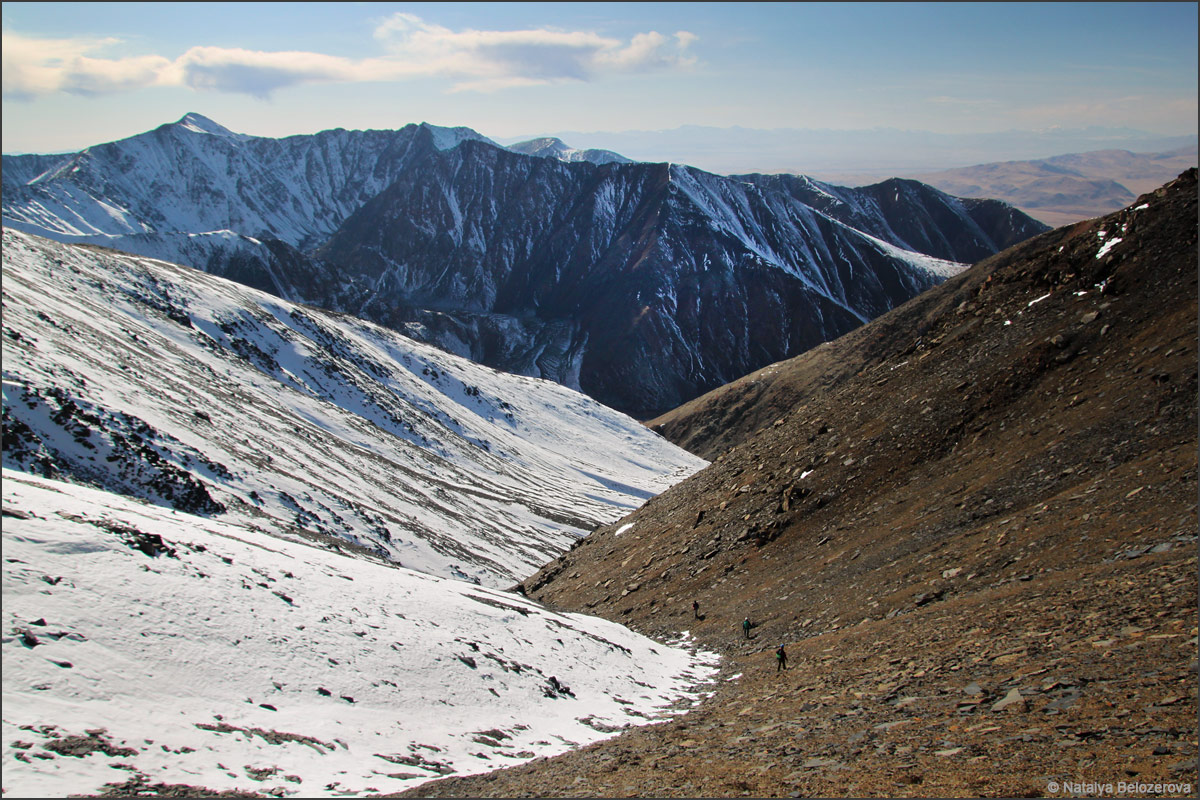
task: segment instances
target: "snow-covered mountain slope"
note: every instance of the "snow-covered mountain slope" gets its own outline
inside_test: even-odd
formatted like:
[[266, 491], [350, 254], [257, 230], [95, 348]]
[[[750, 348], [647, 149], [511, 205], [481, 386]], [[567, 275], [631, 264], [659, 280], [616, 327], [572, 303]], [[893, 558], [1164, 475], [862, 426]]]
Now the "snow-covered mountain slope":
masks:
[[684, 712], [707, 692], [717, 661], [712, 654], [660, 644], [600, 618], [555, 613], [520, 596], [331, 553], [257, 531], [7, 469], [3, 476], [3, 737], [4, 791], [8, 796], [49, 797], [101, 793], [130, 796], [147, 792], [195, 796], [206, 790], [320, 797], [403, 790], [444, 774], [484, 772], [609, 737], [623, 727], [648, 723]]
[[797, 176], [719, 176], [678, 164], [634, 163], [540, 139], [506, 149], [468, 129], [411, 125], [396, 131], [334, 131], [276, 139], [240, 135], [194, 114], [172, 125], [66, 157], [4, 156], [4, 223], [62, 241], [92, 243], [193, 266], [297, 301], [365, 317], [497, 368], [555, 380], [636, 416], [652, 416], [746, 373], [837, 337], [977, 260], [1045, 229], [1005, 204], [957, 199], [912, 181], [893, 181], [861, 189], [836, 188]]
[[572, 148], [560, 139], [553, 137], [543, 137], [509, 145], [508, 149], [514, 152], [571, 162], [586, 161], [594, 164], [617, 163], [632, 163], [632, 160], [612, 151], [592, 148], [586, 149]]
[[63, 244], [5, 229], [3, 254], [4, 342], [4, 466], [72, 479], [189, 512], [363, 552], [431, 574], [467, 578], [492, 586], [507, 586], [527, 575], [599, 524], [614, 520], [705, 464], [635, 422], [574, 391], [547, 381], [501, 373], [355, 318], [300, 306], [197, 270], [98, 248]]
[[329, 236], [346, 216], [395, 180], [414, 158], [470, 140], [489, 141], [468, 128], [441, 128], [423, 123], [392, 131], [350, 131], [339, 129], [278, 139], [237, 134], [198, 114], [187, 114], [178, 121], [120, 141], [97, 145], [72, 155], [60, 156], [48, 167], [49, 156], [4, 156], [3, 199], [4, 225], [59, 240], [121, 246], [121, 236], [144, 233], [203, 233], [226, 230], [261, 239], [279, 239], [301, 248], [319, 243]]

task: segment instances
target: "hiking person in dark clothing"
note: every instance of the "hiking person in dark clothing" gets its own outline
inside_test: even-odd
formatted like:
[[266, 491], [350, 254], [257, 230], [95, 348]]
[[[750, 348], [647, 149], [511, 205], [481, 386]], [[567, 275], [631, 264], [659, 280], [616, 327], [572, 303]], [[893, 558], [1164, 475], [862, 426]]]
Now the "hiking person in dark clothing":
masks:
[[787, 656], [784, 644], [781, 643], [775, 653], [777, 664], [777, 672], [781, 670], [787, 670]]
[[750, 639], [750, 631], [752, 624], [748, 617], [743, 621], [742, 626], [745, 638]]
[[699, 611], [699, 602], [694, 600], [692, 606], [695, 618], [698, 619], [700, 618]]

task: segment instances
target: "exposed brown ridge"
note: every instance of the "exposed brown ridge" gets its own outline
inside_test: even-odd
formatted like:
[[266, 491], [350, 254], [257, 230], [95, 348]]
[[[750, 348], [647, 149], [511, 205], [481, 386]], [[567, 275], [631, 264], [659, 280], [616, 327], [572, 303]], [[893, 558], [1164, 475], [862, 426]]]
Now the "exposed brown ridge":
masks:
[[[616, 524], [600, 529], [523, 584], [524, 592], [552, 606], [609, 617], [653, 636], [685, 630], [727, 657], [716, 696], [675, 722], [639, 729], [568, 755], [496, 773], [429, 783], [411, 793], [424, 796], [1051, 796], [1069, 793], [1062, 783], [1196, 785], [1197, 244], [1196, 169], [1117, 213], [1045, 234], [987, 260], [846, 337], [712, 392], [657, 422], [668, 435], [717, 461]], [[790, 647], [790, 670], [776, 675], [772, 650], [782, 641]], [[751, 640], [740, 638], [745, 616], [755, 623]]]

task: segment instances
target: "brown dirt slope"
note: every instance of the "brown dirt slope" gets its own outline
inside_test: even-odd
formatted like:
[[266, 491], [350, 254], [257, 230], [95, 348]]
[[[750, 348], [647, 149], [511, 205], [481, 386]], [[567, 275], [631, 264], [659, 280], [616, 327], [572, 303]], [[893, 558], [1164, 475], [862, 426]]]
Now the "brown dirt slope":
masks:
[[[698, 440], [738, 442], [709, 467], [617, 523], [600, 529], [522, 584], [528, 595], [552, 606], [607, 616], [653, 636], [685, 630], [726, 657], [716, 695], [674, 722], [632, 730], [574, 753], [483, 776], [445, 779], [414, 790], [421, 796], [1062, 796], [1073, 784], [1148, 786], [1131, 794], [1181, 795], [1197, 788], [1197, 516], [1197, 183], [1194, 170], [1115, 215], [1048, 233], [986, 261], [843, 339], [749, 377], [704, 402], [716, 422]], [[790, 669], [777, 675], [772, 652], [781, 641], [789, 645]], [[772, 419], [754, 435], [738, 437], [725, 426]], [[742, 638], [740, 621], [753, 620], [752, 638]]]

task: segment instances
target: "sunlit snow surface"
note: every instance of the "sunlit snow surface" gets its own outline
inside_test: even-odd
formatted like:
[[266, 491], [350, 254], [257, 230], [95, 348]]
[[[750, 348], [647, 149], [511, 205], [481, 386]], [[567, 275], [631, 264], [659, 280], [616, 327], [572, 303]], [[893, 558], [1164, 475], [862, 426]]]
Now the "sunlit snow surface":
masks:
[[504, 588], [527, 576], [596, 526], [614, 521], [706, 463], [667, 442], [636, 422], [558, 384], [495, 371], [351, 317], [299, 306], [199, 271], [111, 251], [62, 244], [5, 229], [4, 234], [4, 466], [41, 474], [43, 461], [80, 481], [185, 511], [205, 513], [196, 504], [180, 505], [182, 496], [202, 489], [224, 508], [215, 517], [306, 541], [317, 535], [328, 546], [355, 545], [415, 570]]
[[1110, 250], [1118, 244], [1123, 241], [1122, 238], [1116, 237], [1110, 239], [1103, 244], [1095, 256], [1096, 259], [1100, 259], [1107, 255]]
[[875, 237], [865, 234], [861, 234], [876, 245], [883, 253], [908, 262], [915, 267], [922, 269], [942, 279], [950, 278], [966, 270], [970, 265], [938, 258], [924, 254], [902, 249]]
[[[712, 688], [716, 656], [658, 644], [605, 620], [551, 612], [517, 595], [343, 556], [222, 522], [196, 517], [94, 490], [6, 470], [3, 475], [3, 730], [4, 788], [7, 796], [57, 796], [92, 792], [145, 775], [143, 782], [324, 797], [399, 790], [445, 774], [487, 771], [604, 738], [624, 726], [652, 722], [683, 712]], [[53, 752], [73, 737], [85, 737], [109, 750], [73, 755]]]
[[[247, 234], [262, 232], [296, 245], [326, 239], [350, 213], [395, 181], [403, 170], [414, 138], [424, 130], [435, 148], [446, 151], [467, 140], [491, 141], [465, 127], [445, 128], [422, 123], [394, 131], [326, 131], [319, 135], [275, 139], [235, 133], [202, 115], [191, 113], [176, 122], [146, 133], [54, 158], [42, 174], [29, 174], [27, 166], [5, 157], [4, 226], [65, 241], [103, 244], [106, 237], [126, 250], [125, 236], [132, 234], [236, 231]], [[347, 169], [347, 164], [370, 164], [364, 169]]]

